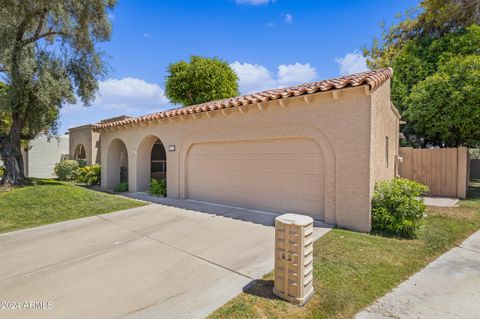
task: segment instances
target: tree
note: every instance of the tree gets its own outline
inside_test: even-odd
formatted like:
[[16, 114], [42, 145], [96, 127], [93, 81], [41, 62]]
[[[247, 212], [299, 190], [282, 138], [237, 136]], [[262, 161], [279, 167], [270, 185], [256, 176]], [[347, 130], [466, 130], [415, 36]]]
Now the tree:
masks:
[[[420, 11], [411, 11], [397, 24], [383, 31], [382, 41], [374, 40], [372, 47], [364, 50], [369, 66], [373, 68], [388, 66], [392, 66], [394, 70], [392, 81], [392, 101], [399, 110], [403, 117], [407, 117], [407, 109], [411, 113], [418, 100], [411, 97], [417, 85], [428, 79], [432, 82], [435, 77], [431, 77], [438, 73], [446, 74], [440, 71], [450, 60], [480, 54], [480, 28], [478, 24], [480, 17], [480, 0], [423, 0], [420, 5]], [[406, 139], [401, 143], [412, 146], [451, 145], [456, 143], [437, 138], [437, 132], [426, 132], [425, 128], [432, 127], [430, 122], [420, 126], [421, 121], [427, 121], [426, 118], [417, 118], [415, 123], [407, 118], [407, 124], [402, 127], [402, 131]], [[431, 105], [428, 109], [432, 112], [440, 111], [441, 105], [432, 100]], [[449, 121], [455, 122], [454, 114], [448, 111]], [[474, 108], [467, 107], [462, 111], [469, 110], [473, 112]], [[467, 93], [459, 89], [458, 94]], [[427, 109], [426, 105], [422, 105], [423, 111]], [[465, 139], [459, 143], [468, 143]]]
[[197, 56], [191, 56], [190, 62], [182, 61], [169, 65], [168, 70], [168, 74], [166, 77], [166, 85], [165, 94], [173, 103], [187, 106], [215, 100], [233, 97], [238, 95], [238, 78], [236, 74], [226, 61], [216, 58], [211, 59]]
[[20, 142], [22, 138], [31, 138], [45, 130], [54, 129], [59, 110], [65, 103], [75, 103], [78, 96], [85, 106], [91, 103], [98, 88], [98, 80], [105, 72], [105, 64], [98, 43], [109, 40], [111, 33], [111, 26], [107, 13], [115, 7], [116, 0], [60, 0], [56, 1], [44, 0], [27, 1], [21, 0], [0, 0], [0, 75], [2, 80], [8, 87], [5, 97], [0, 100], [0, 110], [8, 119], [8, 128], [5, 133], [0, 130], [0, 155], [6, 168], [1, 182], [17, 185], [24, 181], [24, 170]]
[[408, 98], [414, 87], [428, 77], [434, 74], [451, 59], [457, 57], [480, 53], [480, 26], [476, 25], [475, 25], [450, 33], [438, 38], [430, 37], [424, 37], [408, 41], [396, 54], [392, 60], [391, 64], [394, 69], [394, 77], [392, 81], [392, 100], [400, 112], [404, 112], [409, 106]]
[[412, 39], [429, 38], [438, 38], [446, 34], [459, 31], [471, 25], [480, 23], [480, 0], [423, 0], [417, 8], [409, 10], [403, 15], [398, 15], [400, 21], [386, 29], [382, 24], [382, 36], [381, 40], [375, 39], [371, 48], [364, 48], [364, 54], [367, 58], [367, 63], [372, 69], [384, 67], [390, 65], [397, 52], [402, 49], [403, 45]]
[[430, 144], [445, 147], [456, 147], [460, 146], [475, 147], [480, 146], [480, 55], [471, 55], [454, 57], [440, 67], [438, 71], [416, 85], [413, 89], [408, 99], [409, 107], [405, 113], [407, 119], [411, 124], [416, 133]]

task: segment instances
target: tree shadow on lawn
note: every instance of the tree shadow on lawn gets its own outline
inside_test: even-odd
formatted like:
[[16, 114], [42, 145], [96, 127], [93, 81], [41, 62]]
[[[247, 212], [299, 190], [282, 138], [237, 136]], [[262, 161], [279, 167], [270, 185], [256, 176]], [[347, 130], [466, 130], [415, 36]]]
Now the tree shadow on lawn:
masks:
[[24, 185], [27, 186], [38, 186], [36, 185], [44, 186], [48, 185], [49, 186], [65, 186], [65, 183], [57, 180], [49, 179], [30, 179], [29, 182], [29, 184]]
[[65, 186], [65, 183], [57, 180], [51, 179], [28, 178], [26, 178], [21, 185], [14, 185], [16, 186], [8, 185], [9, 184], [0, 186], [0, 192], [9, 192], [20, 188], [36, 186]]
[[246, 286], [242, 289], [244, 293], [264, 298], [271, 299], [279, 299], [278, 297], [273, 294], [274, 281], [272, 280], [257, 279], [251, 282]]

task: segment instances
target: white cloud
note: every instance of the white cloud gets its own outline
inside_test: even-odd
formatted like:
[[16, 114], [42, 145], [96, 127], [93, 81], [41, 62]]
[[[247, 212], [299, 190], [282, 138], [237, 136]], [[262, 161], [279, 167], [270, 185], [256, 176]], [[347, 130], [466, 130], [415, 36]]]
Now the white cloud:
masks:
[[271, 2], [272, 3], [276, 2], [276, 0], [235, 0], [237, 4], [249, 4], [256, 5], [267, 4]]
[[82, 112], [102, 113], [102, 112], [123, 114], [124, 113], [129, 113], [141, 114], [152, 113], [163, 108], [170, 103], [164, 94], [164, 90], [157, 84], [153, 83], [149, 83], [141, 79], [128, 77], [121, 79], [109, 79], [99, 82], [99, 90], [93, 103], [90, 107], [86, 108], [79, 102], [77, 104], [65, 106], [62, 110], [62, 114], [68, 114]]
[[289, 24], [291, 24], [293, 21], [293, 16], [290, 14], [285, 14], [284, 17], [285, 22]]
[[99, 93], [94, 104], [104, 108], [112, 108], [116, 109], [131, 108], [158, 107], [168, 105], [168, 100], [164, 95], [164, 90], [157, 84], [147, 82], [141, 79], [128, 77], [121, 79], [109, 79], [99, 83]]
[[313, 66], [312, 68], [309, 63], [304, 64], [296, 63], [295, 64], [285, 65], [280, 65], [278, 68], [278, 82], [281, 84], [290, 85], [294, 85], [300, 83], [310, 82], [314, 80], [317, 76], [316, 70]]
[[273, 78], [271, 73], [268, 69], [261, 65], [256, 64], [242, 63], [236, 61], [230, 65], [237, 74], [239, 78], [240, 93], [248, 93], [265, 90], [271, 88], [273, 88], [277, 86]]
[[339, 70], [341, 75], [346, 75], [361, 72], [368, 71], [369, 69], [366, 62], [366, 58], [356, 50], [352, 53], [348, 53], [342, 58], [335, 58], [335, 60], [339, 65]]
[[96, 123], [103, 119], [114, 117], [121, 115], [138, 116], [158, 112], [168, 108], [169, 102], [164, 94], [164, 90], [156, 83], [150, 83], [138, 78], [127, 77], [122, 79], [109, 79], [99, 82], [99, 90], [94, 101], [91, 106], [85, 107], [79, 102], [73, 105], [67, 105], [61, 109], [60, 118], [60, 132], [64, 132], [69, 128], [85, 124]]
[[242, 63], [236, 61], [230, 65], [237, 74], [239, 78], [240, 93], [246, 94], [269, 89], [295, 85], [312, 81], [317, 78], [317, 73], [315, 68], [311, 67], [308, 63], [304, 64], [297, 63], [288, 65], [280, 65], [275, 76], [264, 66], [256, 64]]

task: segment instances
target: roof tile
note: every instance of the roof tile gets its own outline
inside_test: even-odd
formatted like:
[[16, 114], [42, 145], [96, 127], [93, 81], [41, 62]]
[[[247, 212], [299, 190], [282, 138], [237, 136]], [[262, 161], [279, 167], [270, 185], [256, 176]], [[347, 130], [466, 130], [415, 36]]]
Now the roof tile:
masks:
[[392, 77], [393, 71], [390, 67], [378, 70], [365, 72], [344, 76], [338, 78], [303, 84], [296, 86], [269, 90], [257, 93], [214, 101], [204, 103], [160, 112], [134, 118], [127, 118], [117, 121], [106, 123], [99, 123], [93, 126], [93, 129], [97, 131], [106, 128], [126, 125], [129, 124], [150, 121], [159, 119], [223, 109], [224, 108], [243, 106], [274, 100], [307, 94], [312, 94], [321, 91], [321, 92], [349, 87], [354, 87], [364, 85], [369, 85], [370, 89], [373, 89]]

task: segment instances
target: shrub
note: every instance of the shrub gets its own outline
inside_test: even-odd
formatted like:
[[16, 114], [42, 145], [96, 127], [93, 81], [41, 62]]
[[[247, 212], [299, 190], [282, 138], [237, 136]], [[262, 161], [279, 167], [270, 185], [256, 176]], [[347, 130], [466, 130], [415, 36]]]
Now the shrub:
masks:
[[113, 186], [113, 191], [116, 192], [127, 192], [128, 190], [128, 184], [127, 182], [123, 182], [118, 184], [117, 184]]
[[93, 165], [87, 166], [79, 168], [78, 171], [76, 179], [77, 182], [82, 183], [89, 185], [96, 185], [100, 183], [101, 170], [101, 166], [99, 164], [95, 164]]
[[65, 181], [68, 180], [75, 180], [79, 166], [78, 162], [75, 160], [65, 160], [58, 163], [54, 166], [54, 171], [59, 180]]
[[79, 165], [80, 168], [82, 168], [86, 166], [87, 166], [86, 160], [82, 159], [78, 159], [76, 160]]
[[418, 197], [428, 191], [428, 187], [417, 182], [401, 178], [397, 178], [392, 180], [377, 183], [372, 202], [372, 230], [383, 233], [409, 238], [415, 238], [417, 229], [421, 226], [426, 209], [424, 203]]
[[149, 193], [152, 195], [154, 195], [164, 197], [166, 196], [166, 180], [164, 179], [156, 179], [152, 178], [150, 184], [150, 189]]
[[0, 166], [0, 179], [1, 179], [4, 173], [5, 168], [2, 166]]

